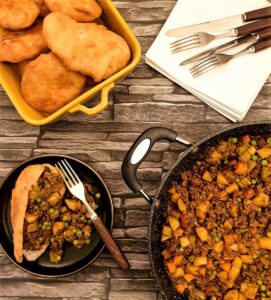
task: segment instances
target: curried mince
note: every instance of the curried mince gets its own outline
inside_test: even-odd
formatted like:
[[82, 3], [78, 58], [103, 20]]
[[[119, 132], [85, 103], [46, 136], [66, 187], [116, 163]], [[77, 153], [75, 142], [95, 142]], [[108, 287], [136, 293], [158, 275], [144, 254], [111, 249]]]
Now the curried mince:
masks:
[[178, 181], [172, 183], [168, 191], [170, 199], [167, 207], [166, 220], [162, 229], [162, 241], [164, 249], [162, 253], [166, 270], [176, 290], [181, 294], [187, 294], [189, 299], [201, 300], [208, 299], [214, 300], [219, 299], [232, 300], [255, 299], [271, 299], [271, 272], [270, 268], [271, 258], [271, 221], [270, 203], [271, 179], [271, 136], [249, 136], [240, 137], [234, 137], [221, 141], [215, 146], [207, 148], [200, 159], [188, 170], [181, 173]]

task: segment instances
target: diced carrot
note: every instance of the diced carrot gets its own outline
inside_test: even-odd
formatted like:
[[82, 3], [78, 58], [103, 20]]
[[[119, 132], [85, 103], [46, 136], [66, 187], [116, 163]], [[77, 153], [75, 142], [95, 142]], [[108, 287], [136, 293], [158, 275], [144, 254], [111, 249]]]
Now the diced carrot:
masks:
[[185, 290], [185, 286], [182, 284], [177, 284], [176, 287], [178, 293], [183, 294]]
[[181, 223], [181, 227], [184, 228], [186, 228], [188, 225], [187, 217], [183, 214], [181, 214], [180, 219]]
[[171, 274], [175, 272], [176, 270], [176, 265], [175, 267], [174, 263], [170, 262], [169, 261], [166, 265], [168, 269], [169, 273], [171, 273]]
[[248, 264], [253, 264], [254, 260], [253, 262], [253, 259], [251, 255], [241, 255], [241, 260], [242, 258], [243, 263]]
[[179, 237], [183, 235], [184, 231], [182, 228], [178, 228], [178, 229], [174, 231], [174, 235], [177, 237]]
[[189, 284], [195, 277], [195, 276], [191, 274], [186, 274], [185, 273], [184, 278]]
[[264, 265], [268, 264], [269, 260], [269, 259], [262, 257], [261, 256], [259, 260], [260, 264]]
[[179, 256], [175, 256], [173, 259], [173, 263], [175, 266], [180, 265], [183, 260], [184, 257], [181, 255], [177, 255]]
[[245, 199], [250, 199], [255, 195], [255, 191], [252, 189], [247, 190], [244, 194], [243, 194]]
[[237, 235], [233, 233], [234, 234], [230, 233], [232, 234], [224, 234], [223, 236], [225, 243], [226, 246], [230, 246], [231, 245], [236, 241], [237, 237]]
[[220, 199], [224, 199], [227, 195], [228, 194], [226, 190], [222, 190], [224, 191], [219, 192], [219, 197]]
[[223, 271], [219, 272], [217, 276], [220, 281], [222, 282], [227, 280], [228, 274], [226, 271]]
[[172, 274], [171, 273], [172, 278], [175, 278], [173, 279], [178, 278], [185, 276], [184, 275], [184, 269], [179, 267], [175, 269], [177, 270]]
[[187, 267], [187, 271], [189, 274], [196, 275], [198, 274], [198, 269], [200, 268], [190, 265]]
[[209, 259], [207, 262], [206, 268], [209, 270], [215, 270], [215, 266], [211, 260]]
[[234, 183], [230, 185], [224, 190], [229, 194], [234, 193], [235, 191], [239, 191], [237, 190], [239, 189], [237, 184], [235, 183]]
[[209, 171], [205, 171], [202, 178], [206, 181], [211, 182], [213, 181], [213, 178], [210, 172]]
[[246, 135], [242, 137], [242, 141], [244, 144], [248, 144], [250, 141], [251, 140], [249, 135]]
[[248, 172], [248, 167], [247, 163], [239, 161], [236, 166], [235, 170], [235, 174], [241, 175], [246, 174], [247, 170]]
[[231, 220], [226, 220], [223, 225], [223, 227], [226, 229], [230, 229], [228, 230], [232, 229], [233, 226], [231, 222], [229, 221]]
[[172, 256], [171, 255], [167, 249], [166, 249], [164, 250], [163, 250], [162, 254], [164, 258], [164, 259], [168, 259]]
[[189, 239], [191, 247], [194, 248], [195, 248], [196, 244], [196, 236], [194, 235], [189, 235]]
[[220, 264], [220, 268], [221, 267], [223, 271], [229, 272], [229, 271], [231, 267], [231, 263], [227, 262], [224, 262]]
[[183, 213], [185, 213], [187, 209], [187, 207], [181, 198], [179, 199], [178, 199], [177, 203], [179, 210]]

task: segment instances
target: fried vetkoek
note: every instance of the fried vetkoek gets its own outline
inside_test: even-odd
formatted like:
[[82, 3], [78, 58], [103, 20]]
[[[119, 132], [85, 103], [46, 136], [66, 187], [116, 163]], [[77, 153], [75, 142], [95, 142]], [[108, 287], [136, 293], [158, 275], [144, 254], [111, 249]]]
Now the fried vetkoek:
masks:
[[97, 2], [96, 0], [80, 0], [76, 1], [70, 0], [45, 0], [46, 5], [48, 6], [51, 11], [56, 11], [61, 12], [79, 22], [89, 22], [99, 18], [102, 13], [102, 10], [100, 6]]
[[16, 63], [23, 61], [23, 60], [31, 58], [39, 54], [47, 48], [46, 42], [42, 34], [42, 22], [39, 22], [28, 29], [17, 31], [9, 31], [4, 29], [0, 29], [0, 62], [3, 61], [9, 62]]
[[43, 33], [48, 46], [62, 61], [70, 69], [92, 77], [95, 82], [99, 82], [109, 77], [126, 66], [130, 58], [130, 50], [128, 45], [122, 37], [107, 29], [105, 26], [94, 23], [78, 23], [69, 17], [59, 12], [53, 12], [44, 18]]
[[35, 109], [41, 112], [49, 113], [53, 113], [75, 98], [80, 95], [85, 83], [85, 76], [70, 70], [65, 67], [58, 58], [57, 56], [52, 53], [42, 54], [33, 61], [28, 63], [25, 67], [22, 79], [22, 91], [25, 101]]
[[32, 0], [0, 0], [0, 26], [1, 26], [7, 29], [14, 30], [18, 30], [26, 28], [32, 25], [40, 13], [40, 9], [38, 5]]
[[51, 12], [45, 3], [45, 1], [43, 0], [34, 0], [37, 5], [39, 6], [40, 10], [40, 16], [44, 17]]

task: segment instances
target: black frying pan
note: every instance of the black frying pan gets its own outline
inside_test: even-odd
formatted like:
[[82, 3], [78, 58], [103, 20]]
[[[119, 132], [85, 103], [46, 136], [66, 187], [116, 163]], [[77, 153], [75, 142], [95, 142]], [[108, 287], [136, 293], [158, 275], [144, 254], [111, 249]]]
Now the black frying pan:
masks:
[[[177, 133], [169, 129], [157, 127], [145, 131], [134, 143], [124, 159], [122, 167], [122, 174], [125, 181], [134, 193], [140, 193], [144, 198], [152, 204], [150, 215], [148, 233], [149, 255], [152, 268], [159, 286], [160, 291], [164, 298], [172, 300], [177, 299], [187, 299], [187, 295], [181, 295], [176, 292], [165, 270], [163, 259], [161, 253], [163, 249], [161, 239], [162, 226], [165, 221], [167, 203], [169, 199], [166, 192], [173, 181], [180, 180], [180, 172], [189, 169], [198, 159], [198, 155], [204, 151], [209, 146], [215, 145], [219, 140], [247, 135], [258, 135], [271, 133], [271, 123], [252, 123], [254, 124], [239, 125], [220, 132], [212, 136], [209, 136], [193, 145], [187, 141], [179, 137]], [[191, 147], [181, 154], [161, 181], [160, 185], [154, 198], [152, 198], [146, 194], [137, 179], [136, 174], [138, 168], [147, 156], [156, 142], [161, 139], [165, 139], [173, 142], [178, 141]]]
[[80, 249], [76, 249], [72, 244], [64, 243], [64, 253], [62, 261], [58, 264], [51, 263], [49, 258], [48, 249], [36, 262], [28, 262], [25, 258], [21, 264], [17, 263], [13, 254], [12, 229], [10, 219], [10, 204], [11, 192], [20, 173], [25, 167], [34, 164], [48, 163], [53, 165], [65, 157], [76, 172], [82, 181], [92, 184], [94, 193], [98, 191], [101, 195], [100, 199], [94, 200], [98, 205], [97, 213], [110, 232], [113, 226], [113, 202], [109, 191], [105, 183], [95, 170], [88, 165], [77, 159], [71, 157], [59, 155], [45, 155], [32, 158], [21, 164], [11, 171], [7, 176], [0, 189], [0, 243], [3, 250], [6, 254], [17, 266], [26, 271], [35, 275], [46, 277], [58, 277], [72, 274], [84, 268], [92, 263], [100, 254], [104, 248], [104, 244], [95, 229], [91, 236], [91, 244], [85, 245]]

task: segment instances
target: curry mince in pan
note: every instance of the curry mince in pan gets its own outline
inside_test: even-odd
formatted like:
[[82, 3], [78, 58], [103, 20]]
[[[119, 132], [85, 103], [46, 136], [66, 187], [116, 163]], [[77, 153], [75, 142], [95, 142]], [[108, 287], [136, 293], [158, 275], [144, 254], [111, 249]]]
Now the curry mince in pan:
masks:
[[167, 205], [166, 220], [162, 229], [163, 256], [166, 270], [174, 286], [180, 294], [187, 294], [189, 298], [198, 300], [209, 299], [241, 300], [246, 299], [271, 299], [271, 273], [270, 269], [271, 257], [271, 232], [269, 196], [271, 189], [271, 135], [251, 136], [246, 135], [241, 138], [232, 137], [227, 140], [220, 141], [216, 146], [207, 148], [204, 153], [199, 154], [199, 158], [190, 170], [181, 172], [179, 180], [174, 181], [168, 191], [170, 200]]
[[[79, 249], [85, 244], [89, 244], [91, 240], [91, 221], [86, 208], [81, 201], [77, 199], [65, 190], [64, 182], [59, 174], [52, 173], [49, 168], [45, 168], [44, 172], [35, 185], [33, 185], [29, 193], [29, 200], [25, 217], [23, 234], [24, 246], [24, 251], [39, 251], [43, 245], [49, 245], [50, 250], [49, 254], [51, 262], [57, 263], [60, 262], [63, 254], [63, 244], [65, 241], [72, 244]], [[96, 206], [92, 192], [92, 185], [85, 183], [86, 194], [86, 198], [91, 207], [95, 210]], [[100, 197], [99, 192], [95, 196]]]

